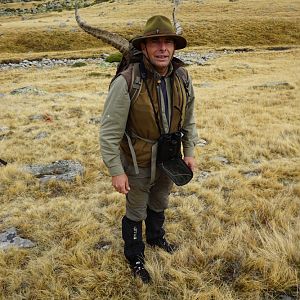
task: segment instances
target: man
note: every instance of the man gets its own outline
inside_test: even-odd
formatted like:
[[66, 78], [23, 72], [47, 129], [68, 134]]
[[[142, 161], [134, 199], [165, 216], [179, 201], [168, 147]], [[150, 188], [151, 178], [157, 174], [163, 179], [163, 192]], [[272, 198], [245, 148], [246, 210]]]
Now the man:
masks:
[[146, 229], [146, 242], [153, 247], [158, 247], [170, 253], [175, 250], [175, 246], [166, 241], [163, 226], [165, 218], [164, 211], [168, 206], [168, 199], [173, 183], [169, 177], [155, 165], [156, 154], [155, 149], [156, 142], [161, 135], [168, 133], [183, 132], [182, 142], [183, 146], [184, 161], [191, 170], [195, 169], [194, 149], [197, 136], [193, 114], [194, 106], [194, 95], [191, 80], [186, 87], [177, 69], [181, 68], [188, 79], [186, 70], [182, 68], [182, 64], [178, 59], [173, 59], [174, 51], [186, 47], [187, 41], [181, 36], [177, 35], [169, 19], [163, 16], [154, 16], [147, 21], [143, 35], [132, 40], [133, 46], [142, 51], [143, 57], [142, 62], [138, 64], [139, 75], [143, 78], [141, 88], [136, 99], [130, 99], [127, 82], [125, 78], [131, 75], [133, 66], [122, 72], [122, 76], [118, 76], [112, 83], [104, 108], [100, 132], [100, 140], [102, 156], [112, 178], [112, 184], [116, 191], [126, 195], [126, 214], [122, 220], [122, 236], [124, 240], [124, 253], [133, 271], [134, 275], [140, 277], [144, 283], [150, 282], [151, 278], [144, 265], [144, 253], [145, 245], [142, 238], [142, 222], [145, 221]]

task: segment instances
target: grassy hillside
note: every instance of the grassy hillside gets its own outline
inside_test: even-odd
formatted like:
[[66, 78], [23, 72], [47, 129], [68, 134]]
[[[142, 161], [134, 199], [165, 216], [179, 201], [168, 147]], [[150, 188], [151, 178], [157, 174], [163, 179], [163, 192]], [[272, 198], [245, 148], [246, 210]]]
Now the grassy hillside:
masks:
[[[81, 67], [61, 67], [0, 70], [0, 158], [8, 162], [7, 166], [0, 166], [0, 232], [15, 226], [20, 235], [37, 243], [34, 248], [0, 250], [0, 300], [27, 299], [67, 299], [78, 300], [87, 299], [264, 300], [300, 300], [300, 116], [300, 87], [299, 12], [299, 1], [214, 1], [187, 1], [179, 8], [178, 16], [182, 21], [188, 37], [200, 44], [186, 49], [202, 52], [214, 49], [251, 47], [252, 52], [218, 52], [218, 57], [209, 61], [204, 66], [192, 65], [187, 67], [193, 79], [196, 98], [196, 117], [199, 136], [207, 141], [207, 146], [196, 148], [197, 167], [192, 182], [184, 187], [174, 187], [170, 196], [170, 206], [166, 213], [166, 225], [167, 239], [181, 246], [173, 256], [146, 246], [147, 265], [154, 282], [147, 287], [133, 277], [123, 255], [123, 242], [121, 236], [121, 219], [125, 211], [125, 198], [112, 189], [111, 180], [99, 154], [99, 125], [91, 121], [101, 115], [110, 80], [116, 67], [103, 64], [89, 63]], [[1, 59], [32, 58], [46, 56], [60, 57], [96, 55], [103, 51], [114, 51], [82, 33], [69, 31], [76, 26], [70, 11], [36, 16], [22, 21], [20, 17], [1, 17], [0, 35]], [[160, 1], [145, 1], [123, 1], [81, 9], [81, 16], [92, 24], [115, 29], [128, 37], [141, 26], [150, 14], [161, 12]], [[85, 167], [85, 175], [70, 183], [52, 181], [46, 184], [22, 170], [23, 166], [31, 163], [46, 164], [63, 159], [79, 160]], [[11, 93], [15, 88], [31, 86], [41, 91], [16, 94]], [[291, 49], [279, 51], [265, 50], [276, 45], [284, 46]], [[55, 31], [66, 35], [50, 35]], [[170, 1], [161, 1], [167, 7]], [[36, 138], [43, 132], [45, 138]], [[34, 119], [35, 114], [43, 117]]]
[[[190, 46], [199, 46], [208, 48], [248, 46], [263, 47], [267, 45], [287, 45], [294, 46], [300, 44], [300, 6], [299, 1], [293, 1], [283, 0], [274, 2], [270, 0], [259, 1], [239, 1], [231, 2], [227, 0], [213, 0], [209, 1], [183, 1], [178, 11], [178, 18], [184, 27], [184, 34], [187, 38]], [[49, 52], [52, 56], [58, 51], [69, 51], [85, 49], [96, 49], [100, 52], [104, 44], [82, 32], [77, 25], [72, 11], [64, 11], [45, 14], [18, 16], [20, 17], [0, 17], [0, 59], [14, 57], [30, 55], [34, 53], [42, 53]], [[142, 31], [143, 26], [149, 15], [162, 13], [162, 8], [165, 15], [171, 17], [172, 5], [170, 1], [117, 1], [110, 3], [103, 3], [79, 10], [82, 18], [92, 25], [118, 33], [129, 39]]]

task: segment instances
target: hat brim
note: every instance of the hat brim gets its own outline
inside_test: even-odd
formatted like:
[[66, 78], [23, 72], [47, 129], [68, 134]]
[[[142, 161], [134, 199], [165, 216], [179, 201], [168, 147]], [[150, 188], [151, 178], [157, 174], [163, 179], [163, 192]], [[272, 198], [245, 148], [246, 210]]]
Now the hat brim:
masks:
[[154, 35], [142, 36], [134, 38], [131, 42], [136, 49], [141, 50], [141, 43], [145, 41], [147, 38], [164, 37], [169, 37], [173, 39], [174, 41], [175, 46], [175, 50], [177, 50], [185, 48], [187, 46], [187, 42], [185, 38], [176, 34], [156, 34]]

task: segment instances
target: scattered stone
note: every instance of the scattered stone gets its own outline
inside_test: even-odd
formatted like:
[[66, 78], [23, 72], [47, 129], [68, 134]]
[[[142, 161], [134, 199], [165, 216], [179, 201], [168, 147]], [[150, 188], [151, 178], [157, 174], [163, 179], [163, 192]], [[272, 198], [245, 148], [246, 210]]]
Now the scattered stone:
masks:
[[203, 147], [207, 145], [208, 143], [209, 142], [204, 139], [202, 139], [200, 138], [196, 144], [198, 146]]
[[217, 156], [213, 158], [215, 159], [213, 160], [220, 162], [224, 164], [230, 164], [230, 161], [225, 157], [221, 156]]
[[9, 130], [9, 128], [5, 126], [1, 127], [0, 128], [0, 132], [7, 131]]
[[0, 98], [5, 97], [5, 94], [1, 93], [0, 94]]
[[23, 248], [31, 248], [35, 246], [35, 243], [27, 239], [24, 239], [17, 235], [17, 231], [16, 228], [12, 227], [13, 228], [10, 228], [4, 232], [0, 234], [0, 249], [4, 250], [12, 247]]
[[[74, 8], [75, 2], [76, 1], [62, 0], [50, 0], [46, 2], [44, 2], [40, 1], [34, 4], [34, 7], [30, 7], [26, 8], [22, 7], [20, 8], [10, 8], [8, 7], [0, 8], [0, 15], [7, 16], [42, 13], [54, 11], [56, 11], [60, 12], [64, 10], [69, 10]], [[79, 6], [82, 7], [86, 7], [94, 5], [98, 3], [100, 1], [94, 1], [86, 0], [84, 1], [80, 1]], [[23, 7], [24, 1], [25, 2], [31, 2], [31, 0], [2, 0], [1, 3], [8, 3], [21, 2]], [[38, 3], [41, 2], [43, 3]]]
[[46, 93], [46, 92], [39, 89], [35, 87], [31, 86], [27, 86], [25, 87], [19, 88], [14, 90], [10, 92], [10, 94], [15, 95], [22, 94], [26, 94], [41, 95], [45, 95]]
[[3, 140], [13, 133], [14, 132], [10, 131], [8, 127], [4, 126], [5, 127], [0, 127], [0, 141]]
[[[73, 59], [54, 59], [44, 58], [40, 60], [24, 60], [18, 63], [6, 63], [0, 64], [0, 70], [3, 69], [21, 68], [25, 69], [30, 68], [52, 68], [58, 66], [72, 66], [77, 64], [81, 65], [84, 63], [88, 64], [93, 63], [98, 63], [102, 66], [112, 67], [112, 63], [104, 62], [110, 54], [101, 54], [99, 58]], [[217, 52], [210, 52], [202, 54], [197, 52], [176, 52], [176, 56], [180, 59], [187, 65], [195, 64], [199, 65], [203, 65], [207, 64], [207, 61], [219, 57], [221, 54], [220, 50]], [[53, 31], [53, 28], [48, 28], [47, 32], [48, 31]], [[223, 54], [227, 54], [226, 49]], [[75, 30], [74, 28], [69, 30]], [[78, 28], [75, 29], [78, 31]], [[117, 63], [114, 64], [117, 65]]]
[[43, 114], [38, 114], [29, 116], [29, 120], [33, 121], [36, 120], [43, 120], [47, 122], [51, 122], [53, 121], [53, 117], [47, 113]]
[[262, 162], [258, 159], [255, 159], [251, 162], [255, 164], [260, 164]]
[[34, 138], [34, 139], [39, 140], [46, 138], [49, 134], [47, 133], [49, 132], [41, 132], [37, 134]]
[[106, 251], [110, 249], [111, 247], [111, 243], [109, 243], [111, 242], [101, 241], [97, 243], [94, 248], [97, 250], [102, 250]]
[[78, 176], [82, 176], [84, 172], [84, 168], [79, 162], [70, 160], [59, 160], [47, 165], [29, 165], [24, 167], [24, 171], [27, 172], [40, 179], [42, 183], [46, 183], [50, 180], [67, 181], [69, 182], [74, 180]]
[[261, 172], [260, 170], [256, 170], [252, 171], [246, 171], [241, 173], [247, 178], [255, 177], [259, 175]]
[[287, 82], [270, 82], [260, 85], [253, 86], [253, 89], [270, 89], [283, 90], [287, 90], [294, 89], [294, 86], [291, 85]]
[[210, 53], [203, 54], [196, 52], [176, 52], [175, 56], [180, 59], [187, 65], [197, 64], [198, 65], [204, 65], [208, 62], [206, 61], [217, 58], [219, 55], [218, 53], [214, 52], [208, 52]]
[[44, 119], [44, 115], [40, 114], [38, 115], [31, 115], [29, 116], [29, 120], [33, 121], [36, 120], [43, 120]]
[[200, 181], [206, 179], [212, 175], [210, 171], [201, 171], [195, 178], [196, 181]]
[[94, 118], [90, 118], [89, 123], [91, 124], [95, 124], [96, 125], [101, 124], [101, 117], [92, 117]]

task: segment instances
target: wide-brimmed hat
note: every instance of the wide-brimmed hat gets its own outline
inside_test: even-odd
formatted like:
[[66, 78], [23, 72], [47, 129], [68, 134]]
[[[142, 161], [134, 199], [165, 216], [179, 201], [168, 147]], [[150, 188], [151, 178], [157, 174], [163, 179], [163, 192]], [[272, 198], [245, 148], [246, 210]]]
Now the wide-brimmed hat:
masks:
[[183, 37], [177, 34], [176, 33], [175, 29], [172, 25], [171, 21], [166, 17], [161, 15], [157, 15], [152, 17], [146, 22], [146, 23], [143, 35], [137, 37], [132, 40], [132, 44], [133, 44], [135, 48], [141, 50], [141, 43], [145, 41], [144, 40], [148, 38], [159, 37], [169, 37], [173, 39], [175, 44], [175, 49], [182, 49], [186, 47], [187, 43], [186, 39]]

